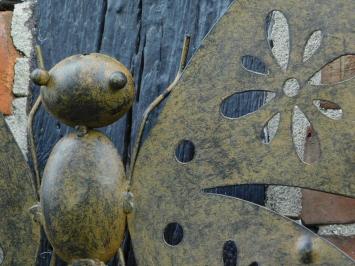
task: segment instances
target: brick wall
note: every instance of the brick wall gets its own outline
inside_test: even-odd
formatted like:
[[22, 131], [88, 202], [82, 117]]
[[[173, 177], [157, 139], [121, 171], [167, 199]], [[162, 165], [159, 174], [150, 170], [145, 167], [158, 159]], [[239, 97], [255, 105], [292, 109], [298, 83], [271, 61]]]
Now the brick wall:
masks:
[[[33, 36], [31, 27], [32, 23], [32, 14], [34, 1], [28, 1], [14, 5], [10, 4], [22, 1], [6, 1], [5, 5], [0, 0], [0, 30], [0, 112], [5, 115], [5, 119], [24, 155], [26, 158], [28, 152], [27, 143], [27, 132], [26, 128], [27, 120], [27, 100], [30, 82], [29, 76], [30, 72], [30, 59], [33, 52]], [[3, 10], [7, 8], [10, 10]]]

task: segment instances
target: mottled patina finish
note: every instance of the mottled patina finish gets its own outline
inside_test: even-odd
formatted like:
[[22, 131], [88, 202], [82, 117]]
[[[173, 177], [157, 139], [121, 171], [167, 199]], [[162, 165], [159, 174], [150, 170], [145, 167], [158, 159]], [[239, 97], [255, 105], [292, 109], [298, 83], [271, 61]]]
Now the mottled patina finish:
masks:
[[15, 266], [34, 265], [36, 260], [37, 249], [39, 244], [39, 231], [40, 227], [31, 219], [29, 209], [36, 200], [36, 195], [34, 187], [32, 183], [31, 171], [28, 166], [25, 159], [22, 154], [5, 122], [3, 117], [0, 113], [0, 246], [3, 256], [1, 265]]
[[108, 56], [101, 54], [93, 53], [86, 55], [74, 55], [63, 60], [53, 67], [49, 72], [49, 79], [44, 70], [34, 70], [31, 76], [32, 80], [39, 85], [42, 85], [41, 90], [44, 105], [51, 114], [64, 123], [70, 126], [83, 125], [92, 128], [96, 128], [106, 126], [114, 122], [122, 116], [128, 111], [132, 104], [134, 96], [134, 86], [132, 77], [128, 69], [122, 64], [116, 60]]
[[[244, 201], [223, 196], [202, 193], [205, 188], [234, 184], [252, 184], [257, 183], [286, 185], [304, 187], [355, 197], [354, 158], [355, 79], [332, 86], [311, 86], [307, 81], [325, 65], [340, 55], [355, 53], [354, 18], [355, 1], [351, 0], [338, 1], [334, 0], [264, 0], [239, 0], [234, 3], [216, 25], [197, 52], [170, 96], [156, 124], [140, 150], [133, 174], [131, 191], [134, 195], [134, 210], [128, 217], [128, 223], [133, 242], [134, 249], [139, 265], [222, 265], [222, 247], [227, 240], [235, 240], [238, 250], [238, 265], [249, 265], [253, 260], [263, 265], [298, 265], [302, 264], [325, 265], [354, 265], [353, 261], [330, 244], [301, 226], [266, 209]], [[297, 105], [307, 116], [320, 139], [321, 156], [317, 162], [311, 165], [303, 163], [297, 155], [292, 140], [291, 124], [293, 109]], [[272, 10], [280, 10], [289, 21], [291, 46], [289, 66], [285, 72], [281, 69], [272, 55], [265, 37], [265, 19]], [[236, 119], [224, 118], [220, 111], [222, 100], [234, 93], [256, 89], [276, 92], [276, 97], [256, 112]], [[332, 101], [340, 106], [344, 114], [341, 120], [332, 120], [322, 115], [312, 103], [317, 99]], [[269, 75], [257, 75], [244, 69], [240, 60], [246, 55], [253, 55], [265, 62], [269, 70]], [[177, 222], [182, 226], [184, 234], [182, 241], [176, 246], [167, 245], [163, 238], [164, 227], [171, 222]], [[192, 161], [182, 164], [175, 159], [175, 150], [180, 140], [191, 140], [195, 145], [195, 155]], [[276, 136], [270, 144], [263, 144], [260, 136], [266, 122], [277, 112], [281, 113], [280, 123]], [[322, 30], [323, 37], [320, 47], [310, 59], [303, 63], [304, 47], [310, 35], [317, 30]], [[298, 95], [289, 98], [282, 90], [283, 85], [289, 78], [296, 78], [301, 88]]]
[[65, 261], [74, 263], [76, 259], [96, 259], [106, 262], [116, 253], [123, 239], [126, 221], [126, 215], [123, 209], [123, 193], [126, 189], [124, 167], [120, 157], [111, 141], [103, 134], [97, 131], [91, 130], [81, 137], [74, 133], [64, 137], [56, 145], [52, 151], [45, 168], [41, 189], [41, 207], [44, 223], [45, 232], [55, 251]]

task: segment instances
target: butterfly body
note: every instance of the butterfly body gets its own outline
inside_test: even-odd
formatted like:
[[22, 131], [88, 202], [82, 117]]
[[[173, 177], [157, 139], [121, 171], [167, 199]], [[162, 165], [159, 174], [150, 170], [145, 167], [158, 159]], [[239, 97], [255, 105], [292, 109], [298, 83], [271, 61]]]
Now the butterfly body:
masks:
[[81, 137], [74, 133], [64, 137], [55, 146], [48, 160], [44, 173], [41, 190], [41, 207], [45, 231], [57, 254], [68, 262], [78, 259], [98, 259], [105, 262], [111, 258], [117, 251], [123, 238], [125, 227], [125, 215], [123, 209], [123, 193], [126, 189], [124, 185], [125, 176], [124, 169], [121, 159], [111, 141], [102, 133], [95, 131], [90, 131]]

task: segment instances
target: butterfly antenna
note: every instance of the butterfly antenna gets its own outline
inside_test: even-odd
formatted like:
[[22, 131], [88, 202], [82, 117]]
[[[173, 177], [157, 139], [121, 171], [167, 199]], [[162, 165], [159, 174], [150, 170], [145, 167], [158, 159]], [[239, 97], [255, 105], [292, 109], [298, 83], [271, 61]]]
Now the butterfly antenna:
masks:
[[[36, 100], [28, 116], [28, 120], [27, 127], [30, 145], [30, 149], [35, 173], [35, 178], [33, 181], [35, 188], [37, 198], [39, 201], [39, 192], [40, 184], [41, 180], [39, 172], [38, 161], [36, 151], [36, 147], [33, 132], [33, 123], [34, 117], [40, 106], [42, 101], [42, 97], [43, 96], [39, 95]], [[44, 64], [43, 56], [41, 48], [38, 44], [35, 48], [36, 53], [37, 61], [39, 68], [43, 69], [44, 70], [45, 69]]]
[[145, 111], [143, 115], [142, 122], [141, 122], [136, 141], [133, 149], [132, 158], [130, 166], [128, 176], [129, 181], [128, 186], [129, 191], [132, 182], [132, 178], [135, 165], [137, 156], [141, 145], [143, 132], [148, 118], [151, 112], [168, 96], [173, 89], [180, 78], [184, 69], [185, 69], [187, 63], [187, 59], [190, 45], [190, 41], [191, 37], [187, 34], [184, 39], [183, 47], [180, 60], [179, 68], [176, 76], [173, 82], [151, 103]]

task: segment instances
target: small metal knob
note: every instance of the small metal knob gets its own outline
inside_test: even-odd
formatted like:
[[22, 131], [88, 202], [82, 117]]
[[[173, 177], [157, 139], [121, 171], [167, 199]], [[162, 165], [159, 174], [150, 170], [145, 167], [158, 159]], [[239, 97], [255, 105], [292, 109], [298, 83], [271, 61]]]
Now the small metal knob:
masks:
[[119, 71], [115, 71], [117, 72], [112, 73], [109, 80], [109, 87], [114, 90], [119, 90], [123, 88], [124, 88], [127, 83], [127, 78], [125, 74]]
[[41, 86], [45, 86], [48, 82], [50, 78], [50, 77], [49, 73], [45, 70], [41, 69], [35, 69], [30, 75], [31, 80], [37, 85]]

